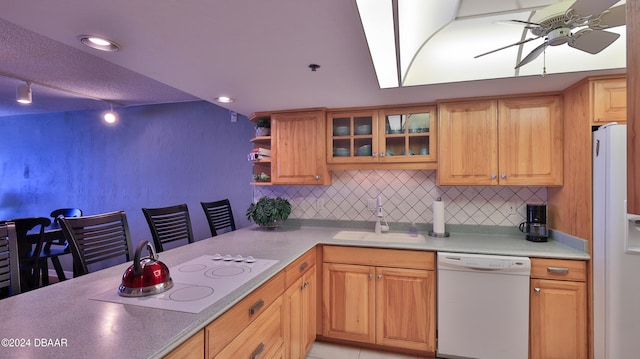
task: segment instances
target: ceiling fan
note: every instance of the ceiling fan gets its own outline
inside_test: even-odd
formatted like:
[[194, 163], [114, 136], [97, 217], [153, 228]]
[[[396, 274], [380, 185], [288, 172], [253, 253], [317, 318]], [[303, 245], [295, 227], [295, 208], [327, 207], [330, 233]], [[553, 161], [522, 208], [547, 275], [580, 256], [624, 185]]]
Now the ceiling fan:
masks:
[[516, 69], [534, 60], [545, 51], [548, 46], [555, 46], [566, 44], [571, 47], [593, 54], [597, 54], [613, 43], [621, 35], [604, 30], [606, 29], [624, 25], [626, 19], [625, 4], [612, 7], [619, 0], [578, 0], [574, 1], [562, 1], [546, 7], [536, 12], [531, 21], [511, 20], [513, 22], [524, 24], [524, 28], [529, 30], [535, 37], [530, 38], [475, 56], [477, 58], [491, 53], [539, 39], [544, 37], [544, 42], [533, 50], [516, 65]]

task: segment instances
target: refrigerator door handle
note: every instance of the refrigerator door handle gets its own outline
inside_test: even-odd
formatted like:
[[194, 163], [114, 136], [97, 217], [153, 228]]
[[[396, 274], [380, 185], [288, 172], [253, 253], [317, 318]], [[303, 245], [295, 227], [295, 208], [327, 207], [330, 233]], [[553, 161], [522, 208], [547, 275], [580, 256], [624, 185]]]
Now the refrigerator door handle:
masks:
[[595, 155], [597, 158], [599, 154], [600, 140], [596, 140], [595, 147]]

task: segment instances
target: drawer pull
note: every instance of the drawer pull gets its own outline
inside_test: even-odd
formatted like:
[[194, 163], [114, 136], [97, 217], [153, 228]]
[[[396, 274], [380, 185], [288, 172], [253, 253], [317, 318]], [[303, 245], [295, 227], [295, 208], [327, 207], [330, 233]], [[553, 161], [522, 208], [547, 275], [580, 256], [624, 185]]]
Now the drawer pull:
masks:
[[251, 359], [258, 359], [264, 350], [265, 349], [265, 345], [262, 343], [260, 343], [255, 350], [251, 353], [250, 358]]
[[302, 271], [303, 271], [308, 267], [308, 263], [306, 261], [304, 262], [299, 266], [299, 270]]
[[264, 305], [264, 301], [261, 299], [259, 300], [249, 308], [249, 315], [251, 316], [258, 312]]
[[538, 293], [542, 290], [540, 288], [536, 287], [535, 286], [534, 291], [536, 293]]
[[547, 267], [547, 272], [550, 273], [557, 274], [561, 274], [565, 275], [569, 274], [569, 268], [557, 267]]

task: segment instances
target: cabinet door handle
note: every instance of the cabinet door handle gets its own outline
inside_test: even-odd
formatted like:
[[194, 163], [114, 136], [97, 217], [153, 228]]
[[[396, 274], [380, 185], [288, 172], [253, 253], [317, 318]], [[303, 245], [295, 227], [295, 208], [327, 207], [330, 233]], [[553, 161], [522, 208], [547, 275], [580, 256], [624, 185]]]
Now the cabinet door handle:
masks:
[[547, 271], [548, 273], [561, 274], [565, 275], [569, 274], [569, 268], [557, 267], [547, 267]]
[[315, 178], [316, 180], [320, 180], [320, 176], [318, 175], [316, 175]]
[[265, 349], [265, 345], [262, 343], [260, 343], [252, 353], [251, 352], [250, 359], [258, 359], [264, 350]]
[[304, 262], [299, 266], [299, 270], [302, 271], [303, 271], [308, 267], [308, 263], [306, 261]]
[[534, 292], [537, 293], [538, 293], [542, 290], [540, 288], [536, 287], [535, 289], [534, 287]]
[[249, 309], [249, 315], [251, 316], [258, 312], [264, 305], [264, 301], [261, 299], [260, 298], [257, 302], [252, 305]]
[[385, 155], [385, 153], [381, 153], [380, 152], [379, 157], [384, 157]]
[[491, 177], [491, 179], [496, 179], [497, 177], [497, 175], [496, 174], [492, 174]]
[[374, 158], [378, 156], [378, 154], [374, 152], [372, 153], [372, 157], [374, 157]]
[[378, 276], [378, 279], [382, 279], [382, 275], [380, 273]]
[[369, 278], [372, 279], [373, 279], [374, 275], [373, 274], [369, 274]]
[[502, 174], [501, 177], [502, 179], [506, 179], [507, 177], [507, 175], [506, 174]]

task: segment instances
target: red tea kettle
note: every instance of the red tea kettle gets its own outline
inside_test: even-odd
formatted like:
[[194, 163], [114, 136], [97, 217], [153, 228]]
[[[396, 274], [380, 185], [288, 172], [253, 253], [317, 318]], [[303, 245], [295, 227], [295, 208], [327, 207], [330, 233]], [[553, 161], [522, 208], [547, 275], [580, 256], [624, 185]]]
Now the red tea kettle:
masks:
[[[138, 246], [135, 252], [133, 263], [125, 272], [122, 278], [122, 282], [118, 290], [119, 296], [132, 297], [137, 297], [151, 295], [161, 293], [173, 287], [173, 283], [168, 268], [163, 262], [157, 260], [157, 256], [154, 248], [149, 241], [142, 241]], [[148, 257], [140, 258], [142, 250], [147, 247], [150, 255]]]

